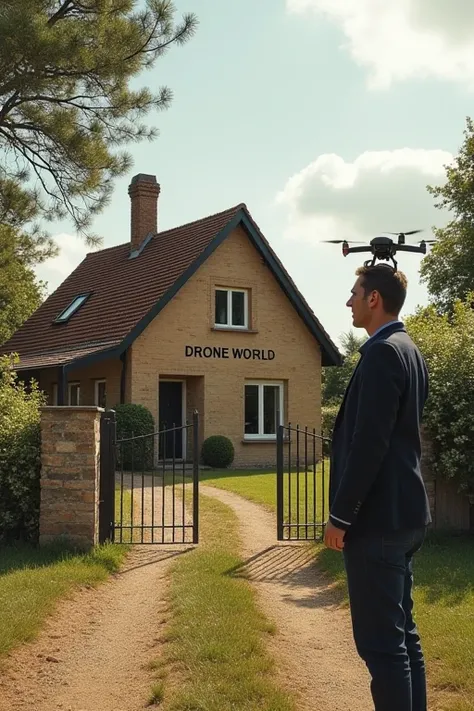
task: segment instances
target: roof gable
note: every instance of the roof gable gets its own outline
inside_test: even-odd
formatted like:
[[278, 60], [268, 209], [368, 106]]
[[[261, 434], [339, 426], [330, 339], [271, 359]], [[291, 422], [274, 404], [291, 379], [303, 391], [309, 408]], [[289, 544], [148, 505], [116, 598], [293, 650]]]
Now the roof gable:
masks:
[[[62, 350], [66, 355], [62, 362], [71, 365], [80, 359], [83, 366], [88, 361], [122, 354], [171, 300], [207, 259], [240, 224], [249, 238], [266, 262], [293, 306], [321, 347], [323, 365], [341, 364], [341, 357], [336, 347], [296, 287], [278, 258], [252, 218], [245, 205], [241, 204], [223, 212], [156, 235], [148, 243], [139, 258], [131, 259], [129, 243], [88, 254], [85, 259], [0, 350], [0, 352], [19, 352], [21, 359], [20, 367], [27, 368], [30, 360], [39, 363], [38, 354], [57, 353], [54, 363], [61, 361], [59, 354]], [[55, 318], [79, 293], [91, 292], [88, 299], [66, 324], [54, 323]], [[91, 345], [93, 340], [95, 347], [80, 357], [81, 348]], [[79, 357], [72, 356], [76, 351]]]

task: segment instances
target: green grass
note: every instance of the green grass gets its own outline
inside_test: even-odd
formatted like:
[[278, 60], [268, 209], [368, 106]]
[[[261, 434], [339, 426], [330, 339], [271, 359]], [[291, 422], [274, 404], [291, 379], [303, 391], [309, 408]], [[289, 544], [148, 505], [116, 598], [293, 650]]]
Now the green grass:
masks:
[[[288, 474], [284, 479], [284, 522], [291, 525], [291, 537], [297, 537], [297, 523], [302, 524], [316, 521], [319, 526], [317, 530], [317, 537], [321, 532], [321, 525], [327, 516], [329, 495], [329, 467], [327, 462], [323, 471], [321, 464], [318, 464], [314, 477], [312, 472], [300, 472], [299, 477], [294, 467], [290, 479], [291, 484], [288, 488]], [[201, 481], [219, 488], [226, 489], [242, 495], [246, 498], [262, 505], [272, 511], [276, 510], [276, 471], [217, 470], [201, 471]], [[314, 526], [309, 526], [303, 530], [305, 536], [314, 537]], [[299, 500], [299, 506], [294, 505]]]
[[171, 616], [165, 635], [166, 642], [163, 662], [169, 672], [164, 688], [165, 692], [161, 708], [167, 711], [290, 711], [294, 709], [291, 700], [277, 687], [273, 674], [273, 664], [265, 649], [266, 638], [274, 631], [257, 608], [254, 591], [246, 580], [233, 576], [231, 571], [242, 563], [238, 553], [239, 549], [238, 522], [234, 513], [219, 502], [201, 496], [201, 542], [198, 548], [182, 556], [172, 569], [169, 601]]
[[42, 548], [23, 545], [0, 548], [0, 658], [17, 646], [33, 639], [39, 632], [47, 616], [52, 613], [58, 600], [72, 592], [74, 588], [87, 585], [94, 586], [106, 579], [110, 573], [118, 570], [127, 550], [123, 546], [104, 545], [87, 554], [76, 554], [62, 546], [50, 546]]
[[[438, 698], [440, 711], [474, 711], [474, 536], [456, 536], [431, 533], [415, 560], [415, 604], [416, 618], [422, 637], [427, 664], [429, 685], [432, 695]], [[208, 484], [235, 492], [272, 510], [276, 511], [275, 473], [269, 472], [248, 472], [225, 471], [221, 472], [202, 472], [202, 478]], [[315, 557], [330, 579], [336, 582], [336, 590], [341, 603], [347, 604], [347, 589], [342, 556], [320, 544], [313, 544]]]

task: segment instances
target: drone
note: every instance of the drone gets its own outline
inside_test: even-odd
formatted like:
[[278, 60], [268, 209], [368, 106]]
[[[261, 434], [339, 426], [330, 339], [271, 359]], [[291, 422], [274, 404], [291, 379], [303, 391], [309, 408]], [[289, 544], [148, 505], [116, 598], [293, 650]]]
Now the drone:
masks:
[[420, 233], [423, 230], [413, 230], [411, 231], [397, 233], [393, 232], [384, 233], [384, 235], [394, 235], [398, 238], [396, 242], [390, 236], [378, 236], [372, 239], [368, 245], [351, 247], [350, 244], [360, 245], [365, 243], [345, 240], [323, 240], [327, 243], [338, 244], [342, 244], [342, 253], [344, 257], [351, 253], [372, 252], [373, 258], [364, 262], [364, 266], [375, 266], [376, 260], [385, 261], [392, 261], [395, 272], [398, 266], [395, 256], [399, 251], [426, 254], [427, 248], [427, 244], [435, 243], [435, 240], [421, 240], [415, 244], [406, 244], [406, 237]]

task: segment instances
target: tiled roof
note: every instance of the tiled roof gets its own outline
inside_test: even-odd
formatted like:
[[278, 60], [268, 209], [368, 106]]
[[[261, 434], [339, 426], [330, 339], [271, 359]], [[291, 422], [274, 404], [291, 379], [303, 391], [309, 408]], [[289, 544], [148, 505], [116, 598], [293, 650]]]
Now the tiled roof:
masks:
[[15, 370], [34, 370], [40, 368], [45, 368], [68, 364], [91, 355], [108, 351], [120, 345], [120, 340], [114, 342], [90, 344], [83, 347], [65, 349], [61, 349], [51, 352], [25, 355], [21, 357], [18, 363], [14, 366]]
[[[280, 274], [280, 284], [284, 280], [293, 295], [293, 302], [308, 325], [321, 342], [324, 364], [339, 362], [340, 357], [337, 349], [295, 286], [249, 214], [245, 205], [241, 204], [225, 211], [182, 226], [156, 234], [146, 245], [141, 255], [130, 259], [130, 243], [90, 253], [59, 287], [0, 349], [0, 353], [19, 352], [22, 370], [66, 364], [123, 345], [124, 339], [132, 340], [153, 316], [154, 307], [172, 297], [188, 271], [205, 258], [214, 241], [230, 223], [241, 218], [257, 236], [260, 245]], [[54, 324], [54, 320], [78, 295], [91, 291], [90, 296], [66, 324]]]
[[[28, 355], [62, 350], [66, 347], [77, 348], [97, 337], [104, 341], [121, 342], [136, 324], [166, 292], [240, 209], [240, 205], [226, 211], [177, 228], [157, 234], [146, 246], [143, 253], [138, 258], [130, 259], [130, 243], [90, 253], [59, 287], [0, 349], [3, 353], [18, 352], [23, 360]], [[93, 294], [66, 324], [53, 324], [54, 320], [72, 301], [78, 294], [89, 291]]]

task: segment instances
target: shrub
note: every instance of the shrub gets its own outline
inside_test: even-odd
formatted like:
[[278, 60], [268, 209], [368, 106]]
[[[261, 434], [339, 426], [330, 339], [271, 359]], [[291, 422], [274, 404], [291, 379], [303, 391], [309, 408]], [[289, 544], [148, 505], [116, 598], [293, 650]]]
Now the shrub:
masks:
[[[332, 402], [322, 407], [322, 436], [331, 440], [336, 417], [340, 407], [340, 402]], [[324, 440], [323, 445], [323, 452], [324, 456], [329, 456], [330, 452], [330, 443]]]
[[40, 407], [45, 404], [44, 394], [40, 392], [36, 383], [32, 382], [28, 388], [19, 379], [13, 368], [17, 361], [16, 357], [2, 356], [0, 360], [0, 543], [18, 540], [35, 542], [38, 538], [39, 526], [41, 452]]
[[473, 422], [474, 400], [474, 313], [471, 304], [474, 298], [474, 293], [464, 302], [457, 301], [451, 315], [439, 315], [433, 306], [422, 308], [406, 320], [407, 329], [425, 358], [429, 372], [430, 386], [424, 421], [433, 444], [433, 457], [432, 466], [435, 474], [445, 479], [453, 479], [457, 482], [459, 491], [472, 497], [474, 493], [474, 431]]
[[234, 448], [232, 442], [227, 437], [220, 435], [216, 435], [207, 438], [202, 445], [202, 458], [205, 465], [215, 468], [226, 468], [231, 465], [234, 459]]
[[126, 442], [120, 443], [120, 440], [148, 435], [154, 432], [155, 426], [152, 414], [145, 406], [137, 404], [119, 404], [115, 407], [117, 426], [117, 465], [125, 470], [152, 469], [155, 437], [146, 437]]

